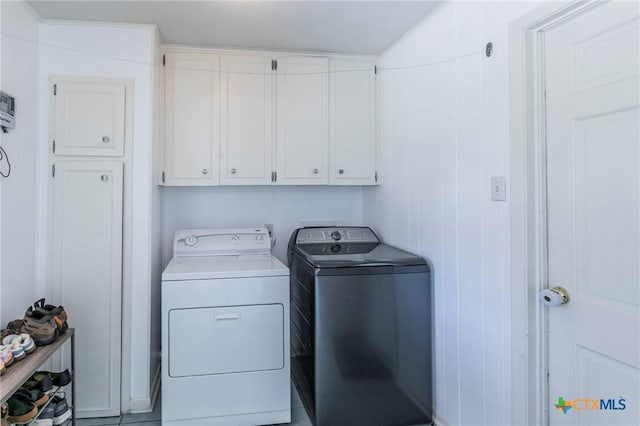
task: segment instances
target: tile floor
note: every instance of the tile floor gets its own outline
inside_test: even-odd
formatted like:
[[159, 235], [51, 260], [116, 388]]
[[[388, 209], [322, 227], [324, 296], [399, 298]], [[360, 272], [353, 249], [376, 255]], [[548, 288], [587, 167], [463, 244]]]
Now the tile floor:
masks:
[[[125, 414], [117, 417], [97, 418], [79, 419], [75, 422], [77, 426], [110, 426], [115, 425], [138, 426], [161, 426], [161, 402], [159, 399], [152, 413], [132, 414]], [[291, 396], [292, 402], [292, 417], [291, 426], [311, 426], [311, 423], [303, 406], [300, 398], [294, 386], [292, 386]]]

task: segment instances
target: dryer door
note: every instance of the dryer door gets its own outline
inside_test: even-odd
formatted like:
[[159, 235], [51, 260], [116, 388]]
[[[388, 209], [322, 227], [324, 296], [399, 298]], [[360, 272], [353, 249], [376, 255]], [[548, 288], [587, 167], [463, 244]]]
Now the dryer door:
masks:
[[174, 309], [169, 312], [169, 376], [177, 377], [224, 374], [280, 369], [284, 368], [284, 308], [282, 304], [253, 305], [193, 308], [183, 309]]

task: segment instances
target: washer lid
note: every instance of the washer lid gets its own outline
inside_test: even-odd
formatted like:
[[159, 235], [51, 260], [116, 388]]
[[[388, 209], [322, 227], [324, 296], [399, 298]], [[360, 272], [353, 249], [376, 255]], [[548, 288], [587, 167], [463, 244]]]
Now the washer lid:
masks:
[[207, 279], [230, 278], [262, 277], [271, 276], [289, 276], [289, 269], [273, 255], [267, 255], [228, 255], [175, 257], [169, 262], [162, 275], [162, 281], [202, 280]]
[[337, 243], [333, 244], [319, 244], [297, 245], [296, 248], [301, 255], [313, 266], [317, 268], [367, 267], [386, 266], [408, 266], [427, 265], [426, 261], [421, 257], [382, 243], [362, 243], [344, 244]]

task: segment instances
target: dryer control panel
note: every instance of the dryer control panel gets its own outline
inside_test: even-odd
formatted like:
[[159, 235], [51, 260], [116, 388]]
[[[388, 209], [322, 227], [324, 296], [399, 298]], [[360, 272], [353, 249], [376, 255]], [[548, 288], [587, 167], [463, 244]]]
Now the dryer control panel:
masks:
[[173, 251], [174, 257], [197, 256], [234, 255], [257, 254], [270, 254], [271, 248], [271, 238], [267, 228], [239, 228], [237, 229], [209, 229], [179, 230], [175, 232]]

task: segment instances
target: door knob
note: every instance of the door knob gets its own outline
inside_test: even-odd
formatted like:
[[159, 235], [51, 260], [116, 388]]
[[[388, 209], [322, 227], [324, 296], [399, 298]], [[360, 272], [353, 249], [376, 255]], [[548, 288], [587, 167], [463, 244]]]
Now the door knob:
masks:
[[545, 289], [540, 292], [539, 297], [542, 303], [549, 307], [561, 305], [569, 303], [570, 297], [569, 292], [565, 288], [558, 286], [549, 289]]

